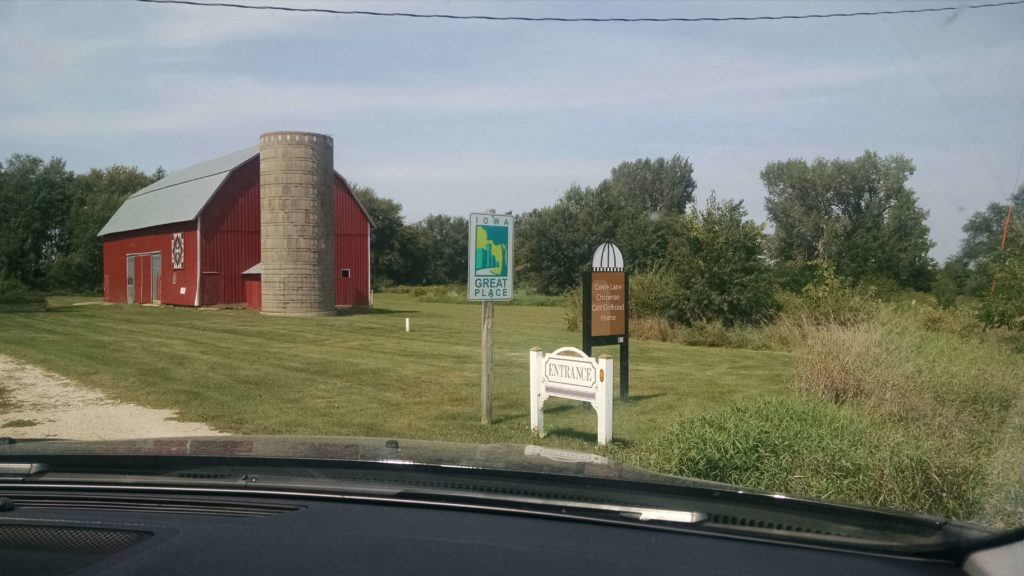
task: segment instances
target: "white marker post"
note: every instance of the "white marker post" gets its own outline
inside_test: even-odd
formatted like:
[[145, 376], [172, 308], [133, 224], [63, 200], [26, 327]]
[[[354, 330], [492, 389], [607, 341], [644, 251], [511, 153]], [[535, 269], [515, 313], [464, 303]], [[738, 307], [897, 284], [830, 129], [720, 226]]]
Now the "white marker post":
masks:
[[597, 443], [604, 446], [612, 439], [614, 374], [612, 356], [603, 355], [595, 359], [572, 347], [563, 347], [550, 354], [545, 354], [541, 348], [532, 348], [530, 352], [530, 401], [531, 429], [543, 438], [543, 406], [548, 397], [557, 397], [587, 402], [596, 410], [598, 418]]

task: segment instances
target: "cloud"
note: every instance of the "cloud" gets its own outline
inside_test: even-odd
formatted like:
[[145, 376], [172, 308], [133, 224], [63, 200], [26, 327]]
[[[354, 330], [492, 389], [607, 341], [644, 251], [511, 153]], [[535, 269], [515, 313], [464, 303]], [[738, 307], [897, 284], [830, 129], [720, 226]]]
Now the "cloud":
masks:
[[711, 72], [726, 62], [707, 62], [678, 72], [662, 69], [658, 73], [639, 67], [612, 84], [597, 76], [584, 76], [559, 79], [544, 69], [497, 81], [468, 78], [427, 82], [412, 80], [406, 83], [372, 84], [355, 82], [282, 80], [239, 74], [190, 73], [186, 74], [149, 73], [141, 83], [130, 83], [140, 96], [108, 106], [71, 97], [0, 119], [0, 128], [12, 134], [41, 133], [52, 135], [99, 136], [111, 134], [177, 132], [208, 128], [228, 123], [277, 122], [327, 118], [338, 114], [368, 112], [395, 113], [587, 113], [599, 110], [604, 114], [618, 115], [662, 109], [669, 118], [684, 115], [707, 116], [710, 111], [732, 105], [730, 113], [738, 118], [755, 118], [766, 109], [796, 105], [800, 99], [880, 81], [899, 72], [892, 67], [868, 71], [838, 67], [766, 71], [755, 63], [735, 64], [724, 74]]

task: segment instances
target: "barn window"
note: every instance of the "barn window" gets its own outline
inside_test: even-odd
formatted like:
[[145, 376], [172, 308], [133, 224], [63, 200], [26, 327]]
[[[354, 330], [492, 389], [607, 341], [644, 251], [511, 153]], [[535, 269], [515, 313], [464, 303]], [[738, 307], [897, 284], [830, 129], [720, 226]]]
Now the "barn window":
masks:
[[351, 270], [347, 268], [340, 270], [340, 274], [341, 278], [350, 278], [351, 276]]

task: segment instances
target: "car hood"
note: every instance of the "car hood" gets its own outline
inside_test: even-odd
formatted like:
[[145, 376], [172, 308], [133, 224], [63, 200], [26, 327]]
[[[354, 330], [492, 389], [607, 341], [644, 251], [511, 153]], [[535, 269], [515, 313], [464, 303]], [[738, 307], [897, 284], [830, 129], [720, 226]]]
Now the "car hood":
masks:
[[0, 445], [0, 457], [21, 456], [175, 456], [228, 458], [348, 461], [402, 465], [418, 465], [578, 476], [618, 480], [722, 489], [736, 489], [728, 484], [681, 478], [649, 472], [595, 454], [531, 445], [501, 444], [472, 444], [418, 440], [354, 437], [256, 436], [217, 436], [98, 441], [47, 440], [19, 440]]
[[[927, 547], [991, 537], [994, 532], [984, 527], [920, 514], [802, 498], [716, 482], [654, 473], [595, 454], [531, 445], [499, 444], [469, 444], [418, 440], [354, 437], [250, 436], [219, 436], [100, 441], [20, 440], [0, 439], [0, 463], [18, 464], [32, 476], [35, 464], [45, 471], [52, 464], [58, 472], [67, 467], [91, 469], [92, 474], [119, 474], [115, 469], [107, 469], [108, 462], [138, 462], [140, 466], [152, 466], [155, 473], [169, 465], [232, 467], [244, 472], [267, 467], [309, 471], [309, 477], [294, 476], [298, 482], [314, 481], [321, 477], [317, 470], [332, 463], [395, 467], [395, 472], [428, 472], [469, 473], [476, 479], [492, 476], [514, 482], [550, 482], [571, 491], [577, 489], [616, 490], [645, 505], [676, 506], [685, 501], [696, 510], [733, 510], [728, 514], [746, 514], [755, 508], [768, 515], [788, 514], [788, 518], [816, 518], [831, 525], [856, 526], [871, 533], [884, 532], [886, 538], [917, 533]], [[129, 466], [140, 474], [145, 470]]]

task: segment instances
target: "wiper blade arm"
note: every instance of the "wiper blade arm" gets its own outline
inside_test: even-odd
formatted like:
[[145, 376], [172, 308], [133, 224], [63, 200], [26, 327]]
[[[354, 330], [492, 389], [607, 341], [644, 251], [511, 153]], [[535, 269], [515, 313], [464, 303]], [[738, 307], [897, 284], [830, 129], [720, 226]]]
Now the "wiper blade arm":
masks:
[[0, 462], [0, 479], [24, 479], [29, 477], [47, 472], [49, 468], [46, 464], [30, 462], [23, 463], [17, 462], [18, 463]]

